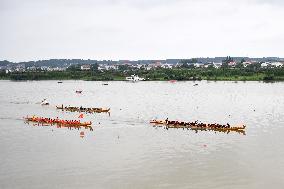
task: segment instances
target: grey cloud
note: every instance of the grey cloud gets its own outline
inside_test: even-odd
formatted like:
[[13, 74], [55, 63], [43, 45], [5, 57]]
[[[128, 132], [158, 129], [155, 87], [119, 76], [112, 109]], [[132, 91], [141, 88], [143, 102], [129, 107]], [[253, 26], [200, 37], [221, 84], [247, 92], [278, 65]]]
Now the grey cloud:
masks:
[[282, 1], [248, 0], [167, 0], [80, 0], [0, 0], [0, 22], [1, 26], [0, 35], [0, 59], [23, 60], [59, 57], [65, 58], [72, 56], [86, 58], [111, 58], [115, 59], [124, 58], [140, 58], [202, 56], [212, 56], [226, 54], [261, 56], [272, 54], [283, 55], [283, 51], [280, 45], [273, 45], [274, 40], [283, 45], [284, 39], [280, 37], [284, 32], [284, 28], [279, 24], [284, 16]]

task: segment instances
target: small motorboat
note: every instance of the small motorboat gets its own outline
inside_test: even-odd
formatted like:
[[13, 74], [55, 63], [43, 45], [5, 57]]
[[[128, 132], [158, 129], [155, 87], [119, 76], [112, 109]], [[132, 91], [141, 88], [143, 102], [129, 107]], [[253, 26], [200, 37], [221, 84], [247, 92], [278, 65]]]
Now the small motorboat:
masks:
[[141, 78], [137, 75], [133, 74], [135, 75], [131, 75], [130, 77], [126, 77], [125, 80], [128, 81], [134, 82], [141, 81], [145, 81], [145, 78]]
[[40, 104], [43, 105], [49, 105], [49, 102], [45, 99], [44, 98]]

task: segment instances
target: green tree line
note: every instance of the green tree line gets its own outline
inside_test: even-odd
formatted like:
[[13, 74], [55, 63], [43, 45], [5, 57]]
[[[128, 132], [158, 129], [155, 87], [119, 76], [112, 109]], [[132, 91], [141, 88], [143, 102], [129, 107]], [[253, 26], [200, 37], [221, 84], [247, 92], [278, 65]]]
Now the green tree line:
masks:
[[253, 64], [246, 67], [237, 64], [235, 68], [230, 68], [224, 63], [221, 68], [217, 69], [210, 65], [208, 68], [196, 68], [189, 66], [171, 69], [158, 68], [152, 70], [148, 70], [143, 67], [139, 69], [129, 67], [124, 65], [119, 67], [118, 70], [99, 71], [97, 65], [93, 64], [90, 70], [84, 71], [80, 70], [80, 67], [76, 65], [70, 67], [65, 71], [37, 71], [19, 72], [5, 73], [4, 71], [0, 71], [0, 79], [17, 80], [82, 80], [99, 81], [124, 80], [128, 76], [135, 74], [145, 78], [148, 80], [178, 80], [182, 81], [187, 80], [230, 80], [234, 81], [239, 80], [249, 80], [258, 81], [263, 80], [270, 81], [284, 81], [284, 68], [261, 68], [259, 64]]

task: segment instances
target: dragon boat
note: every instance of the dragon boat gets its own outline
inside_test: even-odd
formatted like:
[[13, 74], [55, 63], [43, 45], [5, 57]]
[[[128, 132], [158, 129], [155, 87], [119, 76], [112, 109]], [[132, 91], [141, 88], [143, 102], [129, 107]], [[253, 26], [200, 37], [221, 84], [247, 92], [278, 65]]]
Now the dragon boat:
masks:
[[102, 108], [92, 108], [76, 107], [67, 106], [69, 107], [66, 106], [65, 108], [62, 104], [61, 106], [56, 106], [56, 108], [63, 111], [78, 112], [96, 113], [108, 113], [110, 112], [110, 108], [106, 109]]
[[93, 122], [84, 122], [68, 120], [61, 120], [56, 118], [56, 119], [49, 118], [37, 117], [36, 116], [30, 117], [26, 116], [28, 117], [23, 118], [28, 122], [33, 122], [45, 124], [53, 125], [55, 124], [65, 126], [70, 126], [87, 127], [91, 127], [92, 123]]
[[156, 125], [163, 125], [167, 128], [186, 128], [194, 130], [202, 130], [221, 131], [241, 131], [245, 129], [247, 127], [244, 125], [238, 125], [234, 126], [215, 124], [208, 124], [200, 123], [192, 122], [194, 123], [188, 122], [169, 121], [165, 120], [151, 120], [150, 123]]

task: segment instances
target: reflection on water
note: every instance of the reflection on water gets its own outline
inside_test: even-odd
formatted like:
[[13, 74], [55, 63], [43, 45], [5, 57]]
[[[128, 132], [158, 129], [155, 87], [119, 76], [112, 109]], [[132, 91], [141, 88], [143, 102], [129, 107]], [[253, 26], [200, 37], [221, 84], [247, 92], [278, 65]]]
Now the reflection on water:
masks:
[[80, 133], [80, 137], [83, 138], [84, 138], [85, 134], [83, 131], [81, 132]]
[[232, 133], [237, 133], [242, 135], [246, 135], [246, 134], [244, 130], [226, 130], [228, 131], [224, 130], [219, 130], [205, 129], [196, 129], [192, 128], [190, 129], [196, 132], [194, 133], [196, 133], [204, 131], [210, 131], [216, 133], [214, 134], [219, 133], [223, 133], [227, 134]]
[[153, 125], [154, 128], [162, 128], [166, 130], [173, 129], [179, 129], [185, 131], [193, 131], [197, 134], [201, 132], [214, 132], [215, 134], [220, 133], [230, 134], [231, 132], [231, 134], [235, 133], [243, 135], [247, 135], [246, 134], [245, 130], [220, 130], [204, 128], [191, 128], [187, 127], [186, 129], [186, 127], [178, 128], [170, 128], [166, 126], [162, 125]]
[[[0, 188], [19, 188], [28, 189], [51, 188], [69, 189], [86, 188], [128, 189], [137, 188], [169, 188], [199, 189], [203, 188], [234, 189], [249, 189], [284, 188], [284, 150], [283, 146], [284, 120], [284, 83], [240, 82], [208, 82], [204, 81], [192, 82], [142, 82], [138, 83], [112, 82], [106, 87], [99, 82], [67, 81], [59, 85], [56, 81], [12, 82], [0, 81], [0, 181]], [[96, 132], [91, 132], [89, 128], [76, 128], [25, 124], [21, 118], [26, 115], [42, 115], [46, 117], [58, 117], [68, 120], [73, 120], [78, 117], [78, 113], [59, 111], [55, 110], [57, 104], [64, 104], [79, 107], [111, 107], [111, 116], [104, 114], [84, 114], [84, 119], [93, 123]], [[172, 120], [201, 120], [207, 123], [229, 123], [233, 125], [244, 122], [247, 126], [246, 133], [226, 132], [222, 133], [208, 130], [166, 129], [162, 127], [153, 128], [148, 121], [157, 118], [168, 118]], [[50, 106], [43, 107], [38, 104], [44, 97], [50, 101]], [[78, 89], [83, 89], [83, 93], [79, 95], [73, 92]]]

